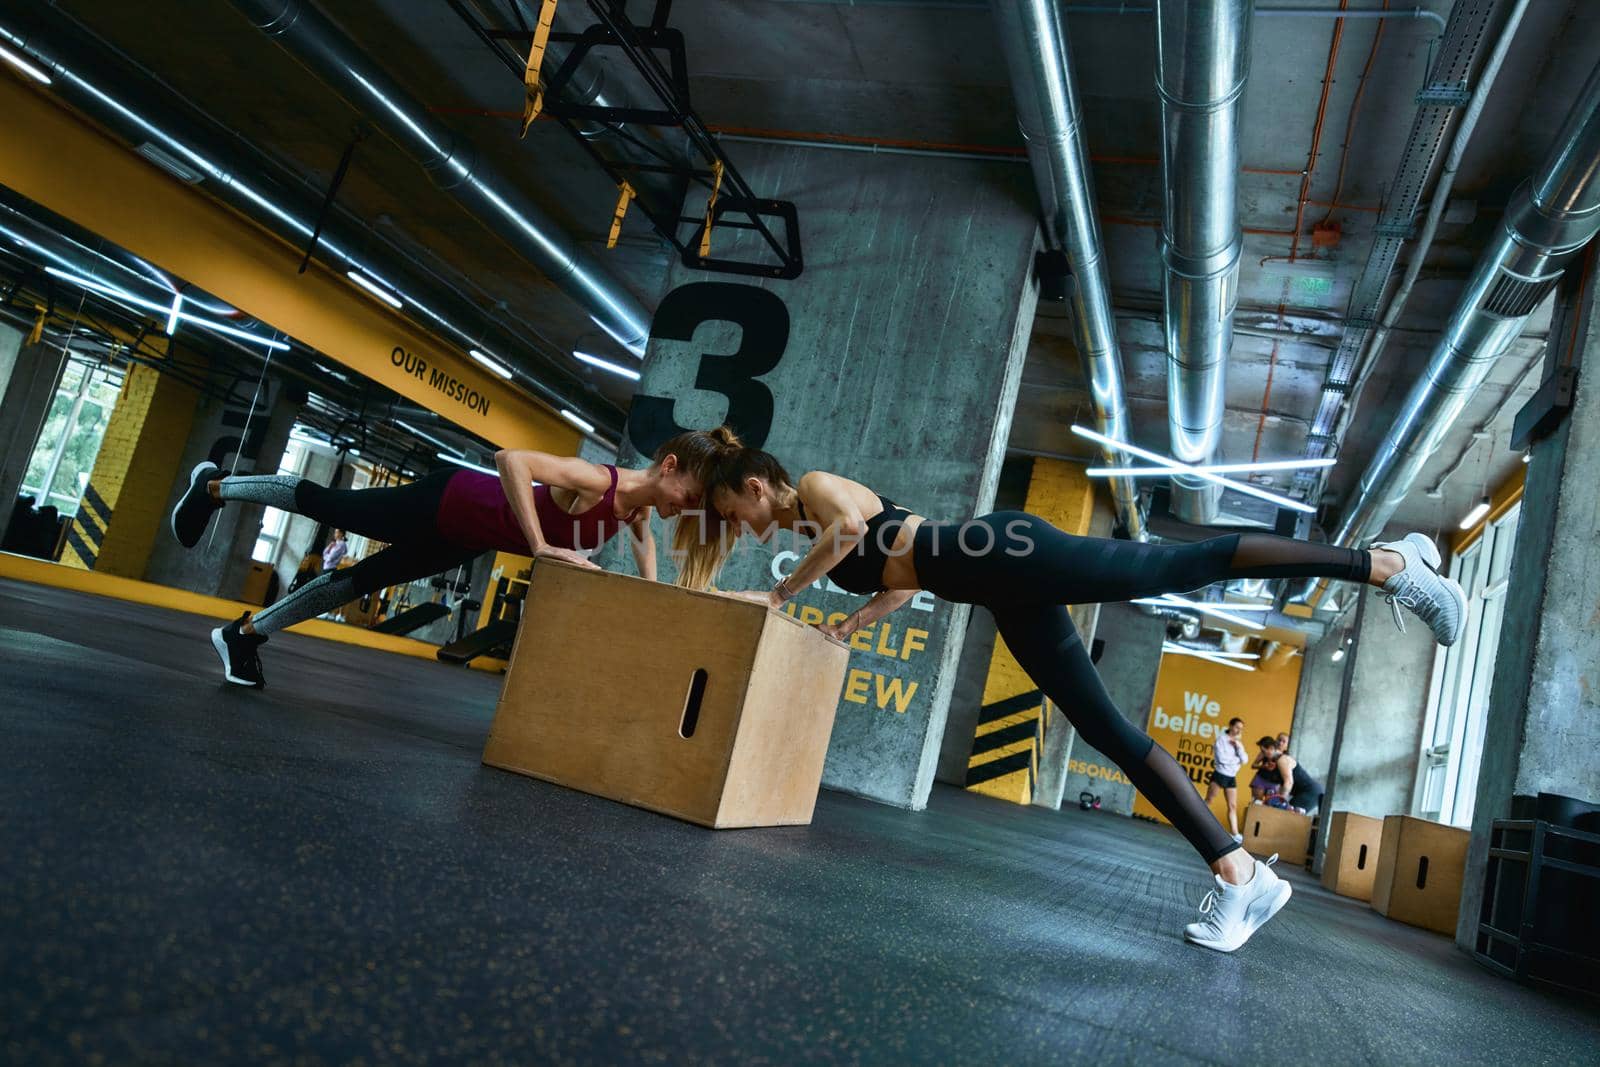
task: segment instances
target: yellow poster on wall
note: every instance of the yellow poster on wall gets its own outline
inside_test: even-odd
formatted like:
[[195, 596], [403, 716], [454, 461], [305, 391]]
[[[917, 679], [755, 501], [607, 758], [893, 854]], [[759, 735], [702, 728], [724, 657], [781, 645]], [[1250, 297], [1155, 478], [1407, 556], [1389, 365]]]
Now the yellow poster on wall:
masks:
[[[1238, 796], [1241, 807], [1249, 802], [1250, 761], [1257, 755], [1256, 740], [1262, 736], [1291, 731], [1302, 659], [1297, 655], [1275, 671], [1243, 671], [1178, 653], [1162, 656], [1147, 730], [1157, 743], [1175, 756], [1203, 798], [1212, 766], [1215, 741], [1233, 717], [1244, 719], [1243, 741], [1247, 761], [1238, 776]], [[1167, 822], [1141, 793], [1135, 799], [1134, 814]], [[1226, 827], [1225, 802], [1220, 790], [1211, 807]]]

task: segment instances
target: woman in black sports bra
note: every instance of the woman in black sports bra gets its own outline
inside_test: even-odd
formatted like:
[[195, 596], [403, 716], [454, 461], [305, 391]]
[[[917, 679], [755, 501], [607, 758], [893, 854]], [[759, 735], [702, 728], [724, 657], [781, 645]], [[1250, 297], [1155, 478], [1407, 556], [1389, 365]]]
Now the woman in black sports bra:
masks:
[[[1175, 758], [1121, 714], [1106, 692], [1064, 605], [1118, 601], [1191, 590], [1234, 578], [1329, 577], [1378, 585], [1405, 573], [1406, 588], [1444, 599], [1449, 580], [1411, 570], [1425, 565], [1414, 546], [1375, 546], [1371, 552], [1254, 533], [1234, 534], [1189, 544], [1159, 544], [1072, 536], [1028, 512], [996, 512], [960, 524], [933, 522], [899, 507], [856, 481], [818, 470], [796, 480], [767, 452], [746, 448], [721, 456], [704, 484], [709, 520], [721, 523], [716, 535], [676, 540], [686, 554], [681, 583], [699, 587], [709, 584], [738, 534], [749, 531], [763, 541], [782, 528], [812, 536], [814, 545], [789, 575], [761, 598], [775, 609], [827, 573], [843, 589], [872, 596], [870, 601], [837, 625], [820, 627], [839, 640], [889, 614], [924, 588], [945, 600], [987, 607], [1014, 658], [1077, 729], [1083, 740], [1114, 760], [1133, 783], [1190, 842], [1216, 874], [1217, 894], [1185, 936], [1198, 944], [1228, 952], [1238, 947], [1288, 899], [1288, 884], [1246, 854], [1214, 817]], [[1457, 633], [1436, 625], [1435, 634], [1447, 644]], [[1426, 619], [1439, 613], [1425, 604], [1417, 611]]]

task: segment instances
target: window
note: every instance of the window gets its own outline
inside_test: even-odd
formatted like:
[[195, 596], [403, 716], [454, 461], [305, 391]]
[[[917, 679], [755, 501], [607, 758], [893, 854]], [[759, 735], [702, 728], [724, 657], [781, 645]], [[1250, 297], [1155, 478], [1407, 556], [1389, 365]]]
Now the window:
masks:
[[122, 384], [123, 372], [74, 355], [69, 357], [26, 470], [20, 492], [34, 497], [37, 506], [55, 505], [63, 516], [76, 516], [81, 497], [93, 469]]
[[[279, 509], [269, 507], [264, 509], [261, 530], [252, 552], [252, 559], [277, 567], [283, 535], [289, 518], [287, 513]], [[299, 476], [305, 471], [308, 451], [303, 443], [291, 439], [284, 452], [277, 474]]]
[[1511, 557], [1520, 513], [1520, 504], [1486, 526], [1483, 535], [1451, 563], [1450, 574], [1460, 582], [1468, 597], [1467, 624], [1459, 643], [1436, 653], [1413, 808], [1420, 817], [1468, 828], [1472, 820], [1489, 698], [1504, 612]]

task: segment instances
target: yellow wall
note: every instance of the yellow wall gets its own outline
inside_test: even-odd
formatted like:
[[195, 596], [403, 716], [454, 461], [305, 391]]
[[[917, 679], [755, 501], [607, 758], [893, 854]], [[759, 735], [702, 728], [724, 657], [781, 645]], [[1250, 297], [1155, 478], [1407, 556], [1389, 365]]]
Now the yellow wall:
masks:
[[[157, 533], [163, 528], [167, 499], [192, 424], [198, 395], [192, 387], [150, 366], [135, 364], [128, 369], [60, 561], [64, 564], [130, 578], [142, 578]], [[146, 343], [163, 348], [165, 339], [151, 339]]]
[[[1240, 804], [1249, 802], [1248, 780], [1255, 773], [1248, 768], [1258, 751], [1254, 743], [1261, 736], [1291, 731], [1302, 659], [1297, 656], [1279, 670], [1270, 672], [1237, 670], [1190, 656], [1169, 654], [1162, 657], [1151, 712], [1149, 732], [1157, 743], [1171, 752], [1188, 773], [1200, 794], [1204, 797], [1206, 777], [1212, 767], [1212, 749], [1217, 733], [1225, 731], [1229, 718], [1238, 717], [1245, 721], [1243, 739], [1247, 762], [1239, 776]], [[1141, 793], [1135, 799], [1134, 814], [1167, 822]], [[1219, 792], [1212, 809], [1226, 826], [1225, 802]]]
[[[968, 768], [968, 789], [1023, 805], [1031, 804], [1048, 717], [1043, 714], [1045, 698], [997, 636]], [[1041, 458], [1034, 460], [1024, 509], [1071, 534], [1087, 534], [1092, 516], [1095, 490], [1081, 465]]]

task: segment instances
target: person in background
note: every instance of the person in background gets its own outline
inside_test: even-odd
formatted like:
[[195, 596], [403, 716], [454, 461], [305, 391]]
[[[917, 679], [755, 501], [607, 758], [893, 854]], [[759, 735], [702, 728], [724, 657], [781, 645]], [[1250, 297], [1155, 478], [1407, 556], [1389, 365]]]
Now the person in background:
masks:
[[1320, 805], [1325, 787], [1287, 752], [1279, 750], [1276, 760], [1278, 774], [1281, 780], [1280, 794], [1292, 808], [1306, 814], [1315, 813]]
[[1278, 751], [1280, 755], [1285, 755], [1289, 754], [1290, 746], [1290, 734], [1286, 732], [1280, 732], [1276, 738]]
[[324, 573], [335, 570], [348, 552], [348, 546], [343, 529], [335, 529], [329, 542], [322, 552], [322, 569]]
[[1236, 775], [1244, 763], [1246, 754], [1240, 741], [1245, 721], [1236, 717], [1230, 720], [1226, 732], [1218, 737], [1214, 745], [1213, 769], [1210, 775], [1205, 799], [1208, 807], [1212, 804], [1219, 789], [1223, 792], [1227, 807], [1229, 831], [1235, 842], [1243, 842], [1243, 837], [1239, 831]]
[[1271, 797], [1277, 795], [1281, 788], [1282, 778], [1277, 768], [1277, 740], [1270, 736], [1264, 736], [1257, 740], [1258, 754], [1251, 765], [1257, 772], [1250, 783], [1253, 803], [1264, 803]]

